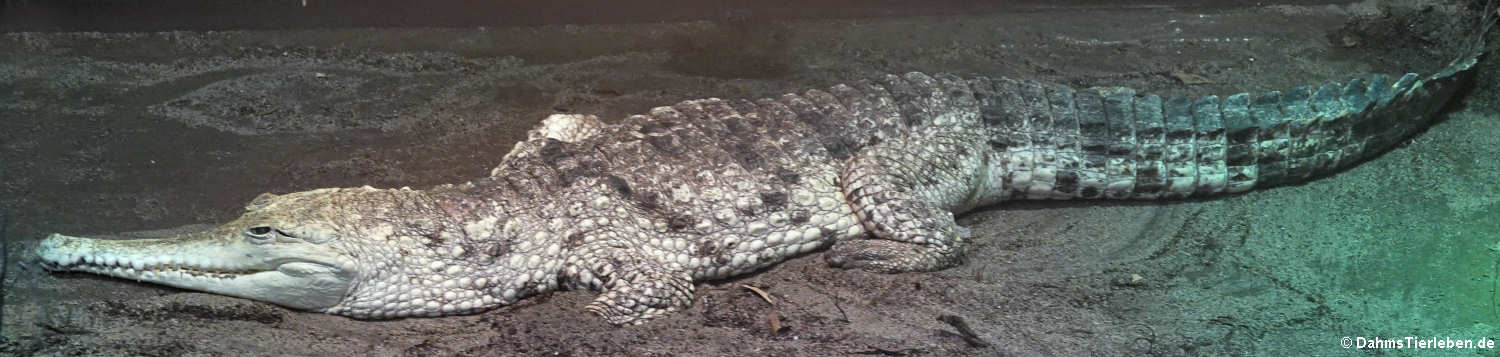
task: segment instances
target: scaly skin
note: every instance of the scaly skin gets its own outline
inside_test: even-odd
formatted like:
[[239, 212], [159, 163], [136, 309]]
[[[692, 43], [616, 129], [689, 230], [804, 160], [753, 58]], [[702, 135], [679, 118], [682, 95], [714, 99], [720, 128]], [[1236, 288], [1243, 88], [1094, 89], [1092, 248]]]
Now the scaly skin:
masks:
[[683, 102], [607, 125], [590, 116], [554, 116], [544, 121], [485, 178], [426, 190], [357, 188], [317, 190], [256, 198], [241, 218], [209, 231], [162, 239], [115, 241], [52, 235], [38, 245], [36, 254], [49, 270], [90, 272], [271, 302], [289, 307], [364, 318], [387, 318], [474, 313], [565, 286], [603, 292], [587, 309], [618, 325], [643, 322], [690, 305], [696, 281], [733, 277], [826, 247], [830, 265], [887, 272], [932, 271], [959, 264], [968, 235], [952, 215], [1010, 200], [1091, 198], [1136, 199], [1203, 197], [1303, 181], [1330, 173], [1382, 152], [1422, 128], [1461, 86], [1483, 47], [1477, 39], [1461, 57], [1435, 76], [1378, 77], [1270, 93], [1166, 99], [1125, 90], [1079, 90], [1026, 80], [912, 73], [755, 101], [709, 99]]

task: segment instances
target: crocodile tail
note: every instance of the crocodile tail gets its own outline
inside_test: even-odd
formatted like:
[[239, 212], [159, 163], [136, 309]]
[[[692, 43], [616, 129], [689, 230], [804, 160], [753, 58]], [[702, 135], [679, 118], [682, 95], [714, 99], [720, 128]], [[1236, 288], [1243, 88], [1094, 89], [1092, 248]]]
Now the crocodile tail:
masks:
[[991, 193], [983, 200], [1100, 198], [1137, 199], [1198, 197], [1301, 182], [1332, 173], [1380, 153], [1426, 127], [1467, 81], [1484, 48], [1483, 35], [1493, 21], [1487, 17], [1465, 46], [1462, 55], [1434, 75], [1424, 77], [1411, 73], [1397, 78], [1384, 75], [1257, 94], [1243, 93], [1223, 97], [1215, 96], [1163, 98], [1155, 95], [1139, 95], [1129, 90], [1076, 90], [1053, 84], [1004, 78], [971, 79], [994, 153], [991, 159]]

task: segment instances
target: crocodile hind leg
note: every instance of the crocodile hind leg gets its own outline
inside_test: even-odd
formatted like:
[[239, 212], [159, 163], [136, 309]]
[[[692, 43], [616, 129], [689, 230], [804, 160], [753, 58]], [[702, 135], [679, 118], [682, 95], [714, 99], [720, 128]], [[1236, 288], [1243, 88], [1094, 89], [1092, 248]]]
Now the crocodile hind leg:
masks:
[[862, 239], [836, 243], [825, 255], [826, 261], [832, 266], [844, 268], [854, 268], [891, 273], [940, 270], [961, 263], [963, 244], [968, 239], [967, 230], [957, 225], [950, 214], [925, 201], [903, 198], [898, 195], [878, 195], [859, 214], [861, 220], [877, 239]]
[[841, 242], [834, 245], [824, 257], [834, 267], [857, 268], [890, 273], [939, 270], [960, 264], [964, 245], [968, 238], [968, 230], [955, 224], [952, 211], [968, 205], [977, 190], [973, 188], [985, 181], [976, 172], [982, 172], [987, 162], [983, 149], [972, 144], [967, 135], [953, 135], [950, 128], [940, 135], [914, 135], [871, 146], [852, 158], [846, 167], [841, 182], [845, 197], [861, 223], [875, 239], [860, 239]]
[[599, 315], [608, 322], [616, 325], [639, 324], [690, 306], [694, 296], [694, 287], [690, 275], [681, 269], [644, 258], [639, 252], [615, 254], [605, 260], [615, 268], [607, 270], [602, 265], [598, 276], [603, 283], [604, 292], [585, 308]]

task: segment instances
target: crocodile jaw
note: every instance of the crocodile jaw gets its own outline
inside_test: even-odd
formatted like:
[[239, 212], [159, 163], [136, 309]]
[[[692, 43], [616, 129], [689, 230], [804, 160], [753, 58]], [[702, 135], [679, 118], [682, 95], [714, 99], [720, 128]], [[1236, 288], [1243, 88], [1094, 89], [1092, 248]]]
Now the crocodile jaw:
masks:
[[212, 231], [161, 239], [111, 240], [76, 237], [54, 234], [39, 243], [36, 249], [36, 255], [45, 269], [52, 271], [84, 272], [264, 301], [296, 309], [322, 311], [337, 305], [354, 285], [355, 275], [352, 262], [344, 261], [325, 248], [309, 244], [291, 245], [261, 245], [239, 240], [214, 239]]

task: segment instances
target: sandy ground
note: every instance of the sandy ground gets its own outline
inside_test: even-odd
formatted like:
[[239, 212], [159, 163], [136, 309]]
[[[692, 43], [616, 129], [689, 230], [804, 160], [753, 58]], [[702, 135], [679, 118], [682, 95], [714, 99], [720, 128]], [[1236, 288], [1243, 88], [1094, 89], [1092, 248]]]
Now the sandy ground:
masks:
[[[643, 326], [613, 328], [582, 310], [592, 292], [563, 291], [477, 315], [373, 322], [288, 310], [263, 303], [79, 274], [49, 274], [26, 266], [25, 246], [52, 232], [96, 235], [227, 221], [254, 195], [335, 186], [422, 187], [483, 176], [531, 125], [554, 112], [596, 113], [611, 119], [689, 98], [768, 96], [892, 72], [919, 71], [1034, 78], [1079, 86], [1126, 86], [1163, 94], [1198, 95], [1281, 89], [1375, 73], [1429, 72], [1444, 65], [1466, 26], [1454, 5], [1366, 2], [1351, 5], [1046, 10], [973, 16], [777, 21], [742, 18], [724, 22], [495, 28], [225, 32], [2, 34], [0, 45], [0, 210], [9, 222], [0, 355], [501, 355], [641, 356], [876, 355], [1370, 355], [1375, 352], [1340, 348], [1341, 337], [1492, 339], [1500, 334], [1495, 291], [1500, 260], [1500, 124], [1495, 60], [1484, 63], [1473, 91], [1440, 123], [1403, 146], [1339, 175], [1306, 184], [1210, 200], [1182, 202], [1015, 202], [961, 217], [978, 237], [964, 266], [936, 273], [885, 275], [828, 268], [815, 253], [739, 279], [703, 284], [694, 308]], [[941, 316], [957, 316], [978, 338], [967, 339]], [[775, 301], [768, 304], [742, 285], [763, 288]], [[1496, 355], [1496, 350], [1465, 350], [1450, 355]], [[1430, 351], [1386, 350], [1395, 356]], [[784, 328], [770, 332], [772, 315]]]

